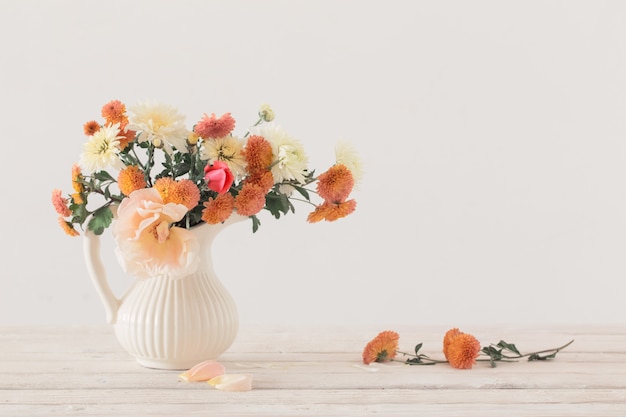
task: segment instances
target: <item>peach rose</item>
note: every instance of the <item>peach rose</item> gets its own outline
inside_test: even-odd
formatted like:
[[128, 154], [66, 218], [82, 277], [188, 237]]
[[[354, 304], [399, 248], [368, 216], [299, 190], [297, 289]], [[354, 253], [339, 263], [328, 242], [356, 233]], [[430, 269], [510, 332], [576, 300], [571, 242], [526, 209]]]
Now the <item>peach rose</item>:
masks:
[[157, 190], [153, 188], [135, 190], [129, 197], [124, 199], [117, 209], [117, 218], [112, 231], [117, 245], [116, 254], [121, 265], [126, 272], [138, 278], [147, 278], [157, 276], [167, 276], [173, 279], [181, 278], [195, 271], [199, 261], [199, 245], [196, 238], [188, 229], [170, 226], [184, 217], [188, 210], [184, 205], [172, 203], [165, 204]]

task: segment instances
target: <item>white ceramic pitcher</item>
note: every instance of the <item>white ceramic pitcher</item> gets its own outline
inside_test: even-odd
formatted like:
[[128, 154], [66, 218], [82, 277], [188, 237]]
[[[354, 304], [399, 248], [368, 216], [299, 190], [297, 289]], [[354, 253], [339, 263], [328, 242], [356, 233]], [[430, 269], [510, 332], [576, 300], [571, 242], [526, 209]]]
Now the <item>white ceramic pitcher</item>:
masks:
[[87, 268], [105, 308], [108, 323], [113, 325], [119, 342], [127, 352], [136, 358], [137, 362], [145, 367], [163, 369], [187, 369], [204, 360], [217, 358], [229, 348], [235, 339], [238, 329], [238, 317], [235, 303], [214, 272], [211, 253], [211, 246], [216, 235], [231, 224], [248, 218], [234, 214], [226, 222], [217, 225], [201, 224], [190, 229], [198, 239], [203, 256], [196, 272], [181, 279], [170, 279], [166, 277], [154, 277], [135, 281], [119, 300], [111, 290], [100, 255], [100, 237], [89, 231], [85, 233], [84, 252]]

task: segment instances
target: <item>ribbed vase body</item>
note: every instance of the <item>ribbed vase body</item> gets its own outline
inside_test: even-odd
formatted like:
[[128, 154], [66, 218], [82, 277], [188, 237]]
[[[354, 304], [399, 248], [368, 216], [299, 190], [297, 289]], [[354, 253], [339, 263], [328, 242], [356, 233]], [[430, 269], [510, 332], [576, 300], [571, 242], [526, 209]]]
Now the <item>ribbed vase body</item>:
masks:
[[155, 277], [138, 281], [122, 297], [114, 327], [119, 343], [145, 367], [162, 369], [187, 369], [204, 360], [217, 358], [229, 348], [235, 339], [238, 329], [238, 317], [235, 302], [214, 273], [211, 252], [211, 246], [214, 238], [225, 225], [212, 226], [204, 224], [190, 229], [198, 237], [202, 253], [202, 259], [196, 272], [184, 278], [175, 280], [164, 277]]

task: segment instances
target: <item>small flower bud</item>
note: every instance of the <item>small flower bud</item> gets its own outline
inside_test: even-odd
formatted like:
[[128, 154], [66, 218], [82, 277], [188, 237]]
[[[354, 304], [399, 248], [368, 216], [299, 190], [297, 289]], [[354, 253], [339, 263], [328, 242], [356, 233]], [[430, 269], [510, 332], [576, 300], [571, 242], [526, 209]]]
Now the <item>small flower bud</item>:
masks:
[[188, 137], [187, 140], [187, 144], [190, 146], [194, 146], [197, 144], [199, 137], [195, 132], [191, 132]]
[[274, 119], [275, 115], [273, 111], [268, 104], [263, 104], [260, 108], [259, 113], [259, 117], [265, 121], [266, 122], [270, 122]]
[[159, 149], [163, 147], [163, 143], [161, 139], [160, 138], [156, 138], [154, 139], [153, 139], [152, 143], [155, 148]]

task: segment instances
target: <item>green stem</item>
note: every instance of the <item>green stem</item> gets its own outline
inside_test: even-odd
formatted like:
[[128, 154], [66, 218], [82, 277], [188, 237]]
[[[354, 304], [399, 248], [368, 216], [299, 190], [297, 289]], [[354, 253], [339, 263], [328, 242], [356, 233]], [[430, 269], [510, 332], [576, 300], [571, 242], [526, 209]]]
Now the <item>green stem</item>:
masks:
[[151, 177], [150, 172], [154, 163], [154, 146], [151, 142], [148, 146], [147, 155], [148, 155], [148, 159], [144, 168], [144, 178], [148, 186], [148, 187], [152, 187], [152, 181]]
[[574, 342], [574, 338], [567, 343], [559, 347], [551, 349], [547, 349], [529, 353], [517, 355], [518, 356], [510, 356], [502, 355], [503, 358], [512, 359], [516, 359], [539, 354], [551, 352], [557, 353], [570, 345]]
[[[261, 117], [259, 117], [259, 120], [251, 127], [253, 127], [257, 126], [263, 122], [263, 118]], [[247, 131], [244, 136], [244, 139], [248, 137], [250, 135], [250, 131]]]
[[[448, 361], [446, 360], [440, 360], [429, 358], [428, 356], [422, 355], [417, 355], [410, 353], [399, 351], [395, 351], [398, 353], [403, 355], [412, 357], [417, 358], [419, 357], [422, 360], [424, 360], [435, 363], [448, 363]], [[402, 362], [404, 361], [399, 361]]]
[[312, 206], [317, 207], [317, 205], [310, 201], [305, 199], [294, 197], [289, 197], [289, 200], [298, 201], [311, 204]]
[[141, 161], [135, 150], [135, 148], [136, 147], [132, 146], [131, 151], [134, 156], [137, 163], [139, 167], [143, 170], [145, 170], [145, 166]]

